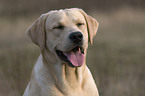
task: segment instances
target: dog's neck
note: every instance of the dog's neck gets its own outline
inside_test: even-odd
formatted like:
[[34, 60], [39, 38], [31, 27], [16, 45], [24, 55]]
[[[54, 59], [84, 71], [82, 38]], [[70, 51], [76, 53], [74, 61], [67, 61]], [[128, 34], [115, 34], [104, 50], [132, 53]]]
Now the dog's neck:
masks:
[[[61, 62], [57, 56], [55, 55], [57, 54], [52, 53], [49, 51], [45, 50], [45, 52], [42, 52], [43, 63], [44, 65], [48, 70], [50, 74], [53, 79], [53, 83], [55, 81], [56, 84], [59, 89], [59, 86], [62, 86], [60, 87], [65, 86], [63, 87], [65, 88], [67, 84], [67, 87], [73, 88], [75, 89], [79, 87], [77, 86], [81, 86], [83, 82], [82, 83], [83, 79], [83, 76], [85, 69], [86, 66], [84, 61], [84, 64], [80, 67], [75, 67], [73, 68], [64, 63], [61, 63]], [[64, 89], [62, 88], [60, 88], [62, 89]]]

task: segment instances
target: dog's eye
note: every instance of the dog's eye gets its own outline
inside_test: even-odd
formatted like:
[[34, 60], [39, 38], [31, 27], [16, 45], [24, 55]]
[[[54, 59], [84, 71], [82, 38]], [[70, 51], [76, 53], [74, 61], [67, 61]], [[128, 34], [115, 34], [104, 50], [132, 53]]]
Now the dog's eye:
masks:
[[79, 27], [86, 24], [82, 23], [77, 23], [76, 25]]
[[65, 27], [62, 25], [57, 26], [53, 27], [53, 29], [63, 29]]

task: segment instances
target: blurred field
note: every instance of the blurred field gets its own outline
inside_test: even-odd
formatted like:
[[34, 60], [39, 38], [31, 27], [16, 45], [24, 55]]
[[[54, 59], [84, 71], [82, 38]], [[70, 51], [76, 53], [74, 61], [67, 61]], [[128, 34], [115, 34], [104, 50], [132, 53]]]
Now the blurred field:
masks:
[[[100, 96], [145, 96], [145, 11], [141, 10], [137, 10], [130, 8], [126, 8], [115, 11], [107, 12], [108, 13], [102, 12], [97, 12], [93, 11], [89, 13], [96, 18], [100, 24], [99, 30], [94, 40], [94, 45], [89, 47], [87, 59], [87, 63], [93, 75], [100, 92]], [[28, 82], [30, 77], [31, 71], [39, 55], [39, 48], [29, 41], [25, 34], [25, 30], [38, 18], [40, 14], [35, 16], [25, 17], [1, 17], [0, 20], [0, 96], [21, 96]]]

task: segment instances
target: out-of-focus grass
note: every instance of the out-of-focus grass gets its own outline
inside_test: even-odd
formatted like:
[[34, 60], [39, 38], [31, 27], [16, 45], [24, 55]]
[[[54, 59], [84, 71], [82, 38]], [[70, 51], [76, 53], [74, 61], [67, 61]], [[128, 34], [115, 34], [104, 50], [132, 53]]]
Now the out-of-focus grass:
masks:
[[[88, 60], [88, 64], [92, 70], [93, 73], [97, 82], [98, 86], [99, 87], [101, 96], [144, 96], [145, 94], [145, 81], [144, 83], [145, 77], [145, 70], [144, 72], [145, 64], [145, 37], [144, 39], [145, 33], [145, 13], [139, 11], [131, 10], [125, 9], [127, 10], [121, 10], [117, 12], [117, 11], [111, 14], [106, 15], [108, 14], [98, 16], [100, 24], [100, 28], [96, 37], [95, 38], [95, 44], [91, 47], [89, 49]], [[96, 17], [97, 19], [97, 15], [95, 15]]]
[[[99, 13], [93, 12], [92, 15], [94, 17], [99, 21], [100, 25], [99, 30], [94, 40], [94, 45], [89, 47], [87, 59], [87, 64], [92, 72], [93, 75], [100, 92], [100, 96], [144, 96], [145, 94], [145, 82], [144, 84], [145, 78], [145, 70], [144, 72], [145, 64], [145, 37], [144, 39], [145, 33], [145, 12], [139, 10], [128, 9], [119, 10], [114, 12], [108, 13]], [[30, 26], [37, 17], [21, 18], [0, 18], [0, 76], [0, 96], [21, 96], [29, 80], [32, 68], [34, 65], [39, 55], [39, 49], [32, 43], [28, 39], [25, 35], [26, 28]]]
[[3, 77], [1, 78], [0, 79], [0, 96], [21, 96], [27, 84], [28, 83], [32, 68], [36, 61], [38, 56], [39, 56], [39, 51], [37, 47], [29, 41], [25, 34], [25, 32], [28, 26], [30, 26], [33, 21], [34, 20], [29, 19], [25, 18], [1, 18], [0, 29], [0, 51], [0, 77]]

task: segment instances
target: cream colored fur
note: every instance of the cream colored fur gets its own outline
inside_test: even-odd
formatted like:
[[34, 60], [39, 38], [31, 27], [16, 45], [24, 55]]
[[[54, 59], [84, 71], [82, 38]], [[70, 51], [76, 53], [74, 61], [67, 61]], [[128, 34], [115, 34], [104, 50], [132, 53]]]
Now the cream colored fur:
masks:
[[[33, 23], [27, 31], [28, 36], [32, 41], [33, 42], [40, 47], [41, 53], [33, 69], [29, 84], [28, 85], [25, 91], [23, 96], [99, 96], [98, 91], [90, 71], [87, 66], [85, 61], [84, 64], [80, 67], [71, 67], [69, 66], [58, 57], [55, 51], [57, 49], [61, 50], [62, 51], [66, 51], [72, 49], [73, 45], [70, 41], [68, 37], [71, 32], [80, 31], [83, 35], [83, 43], [82, 47], [84, 48], [85, 59], [87, 57], [86, 56], [88, 44], [89, 41], [92, 45], [92, 40], [96, 33], [98, 28], [98, 22], [94, 19], [85, 13], [83, 10], [75, 8], [71, 8], [73, 9], [70, 9], [51, 11], [47, 13], [40, 16], [37, 21]], [[54, 28], [58, 26], [59, 26], [59, 24], [63, 25], [65, 29], [60, 29]], [[83, 21], [84, 25], [80, 26], [80, 27], [76, 25], [76, 24]]]

